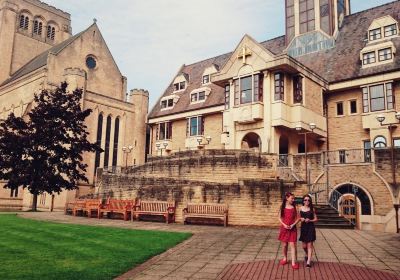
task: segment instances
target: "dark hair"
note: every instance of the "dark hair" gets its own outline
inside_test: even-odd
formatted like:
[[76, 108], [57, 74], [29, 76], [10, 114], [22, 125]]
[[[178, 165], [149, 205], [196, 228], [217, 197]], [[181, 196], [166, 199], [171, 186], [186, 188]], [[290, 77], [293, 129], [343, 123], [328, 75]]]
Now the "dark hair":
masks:
[[304, 207], [304, 198], [308, 197], [310, 200], [309, 207], [311, 212], [313, 213], [314, 211], [314, 209], [311, 196], [308, 194], [306, 195], [304, 195], [302, 200], [302, 204]]
[[[284, 210], [286, 206], [287, 198], [291, 197], [289, 196], [294, 196], [293, 193], [289, 192], [288, 191], [285, 195], [285, 197], [283, 199], [280, 211], [280, 213], [281, 219], [284, 215]], [[293, 201], [293, 205], [295, 208], [295, 201]]]

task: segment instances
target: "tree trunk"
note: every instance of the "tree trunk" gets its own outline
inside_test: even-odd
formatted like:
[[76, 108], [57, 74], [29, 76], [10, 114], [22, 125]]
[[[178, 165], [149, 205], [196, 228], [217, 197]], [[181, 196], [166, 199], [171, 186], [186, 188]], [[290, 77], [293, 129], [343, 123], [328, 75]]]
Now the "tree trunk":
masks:
[[38, 196], [37, 194], [33, 194], [33, 198], [31, 210], [35, 212], [37, 211], [37, 200]]

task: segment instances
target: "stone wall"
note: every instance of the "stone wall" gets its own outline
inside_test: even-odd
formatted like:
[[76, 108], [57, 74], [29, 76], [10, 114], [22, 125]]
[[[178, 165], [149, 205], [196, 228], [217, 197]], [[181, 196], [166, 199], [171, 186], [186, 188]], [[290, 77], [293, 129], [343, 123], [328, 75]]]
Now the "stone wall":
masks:
[[182, 210], [188, 202], [223, 203], [229, 206], [229, 225], [278, 226], [278, 213], [282, 195], [289, 190], [300, 196], [305, 193], [305, 188], [294, 183], [276, 179], [276, 156], [270, 155], [239, 151], [217, 150], [207, 150], [205, 151], [192, 151], [179, 153], [167, 158], [153, 158], [146, 164], [138, 167], [111, 171], [98, 169], [98, 195], [105, 197], [110, 195], [117, 198], [137, 198], [147, 200], [175, 200], [177, 204], [177, 222], [182, 222]]

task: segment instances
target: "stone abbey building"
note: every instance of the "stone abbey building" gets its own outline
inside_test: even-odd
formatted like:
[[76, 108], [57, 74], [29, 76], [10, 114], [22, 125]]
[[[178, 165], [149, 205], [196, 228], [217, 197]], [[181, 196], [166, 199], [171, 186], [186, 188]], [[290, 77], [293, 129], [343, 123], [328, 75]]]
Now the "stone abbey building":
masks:
[[[400, 60], [397, 52], [400, 48], [399, 24], [400, 14], [400, 2], [396, 1], [352, 14], [349, 0], [281, 0], [276, 5], [285, 5], [286, 34], [260, 43], [246, 34], [232, 52], [181, 67], [150, 113], [148, 119], [150, 127], [150, 153], [154, 156], [171, 156], [185, 150], [246, 150], [265, 155], [276, 155], [276, 176], [297, 182], [304, 182], [317, 199], [337, 207], [342, 214], [355, 221], [360, 228], [396, 232], [396, 212], [399, 202], [400, 156]], [[196, 170], [191, 169], [191, 177], [195, 176]]]
[[[100, 143], [105, 153], [83, 155], [88, 167], [86, 175], [90, 184], [81, 185], [77, 191], [69, 191], [53, 196], [42, 194], [38, 199], [38, 209], [44, 210], [63, 209], [66, 201], [94, 191], [95, 168], [137, 163], [144, 163], [145, 153], [146, 118], [148, 111], [148, 92], [143, 90], [133, 90], [127, 95], [127, 78], [122, 75], [111, 54], [96, 22], [81, 32], [72, 35], [70, 14], [37, 0], [0, 0], [0, 120], [6, 118], [11, 111], [18, 116], [23, 116], [32, 108], [33, 94], [43, 89], [50, 89], [67, 80], [70, 89], [83, 88], [84, 92], [82, 103], [83, 109], [91, 108], [94, 112], [85, 120], [89, 131], [89, 141]], [[29, 208], [31, 204], [31, 196], [28, 191], [19, 190], [11, 191], [0, 187], [0, 207], [11, 209]], [[123, 146], [133, 148], [129, 154], [122, 150]], [[5, 183], [0, 182], [1, 187]]]

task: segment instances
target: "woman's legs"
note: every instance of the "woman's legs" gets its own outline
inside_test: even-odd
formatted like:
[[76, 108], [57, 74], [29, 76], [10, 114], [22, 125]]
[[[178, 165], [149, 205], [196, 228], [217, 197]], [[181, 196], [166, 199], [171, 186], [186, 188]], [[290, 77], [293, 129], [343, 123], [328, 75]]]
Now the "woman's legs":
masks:
[[297, 259], [297, 253], [296, 242], [289, 242], [291, 253], [292, 265], [294, 265], [296, 263]]
[[313, 242], [309, 242], [308, 244], [307, 242], [308, 256], [307, 264], [310, 264], [311, 263], [311, 259], [313, 251]]
[[282, 247], [283, 259], [287, 261], [287, 255], [288, 247], [288, 243], [286, 242], [281, 242]]
[[302, 247], [305, 253], [306, 258], [308, 255], [308, 247], [306, 242], [302, 242]]

